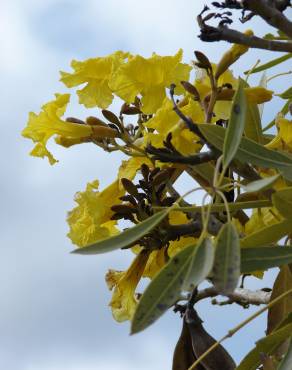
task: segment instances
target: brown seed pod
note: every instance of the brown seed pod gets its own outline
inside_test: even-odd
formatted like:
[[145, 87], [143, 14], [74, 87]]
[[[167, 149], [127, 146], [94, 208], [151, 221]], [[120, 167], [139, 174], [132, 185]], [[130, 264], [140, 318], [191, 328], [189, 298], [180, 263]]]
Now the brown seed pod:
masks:
[[[193, 352], [192, 345], [191, 337], [186, 322], [185, 324], [185, 320], [183, 320], [183, 324], [182, 331], [175, 348], [173, 357], [172, 370], [188, 370], [191, 365], [195, 362], [196, 358]], [[197, 370], [204, 370], [204, 369], [200, 364], [197, 368]]]
[[[194, 354], [198, 358], [206, 352], [216, 341], [214, 338], [207, 333], [202, 324], [202, 321], [196, 312], [193, 308], [187, 308], [185, 315], [185, 319], [192, 339], [192, 343]], [[206, 370], [216, 370], [220, 369], [229, 370], [234, 370], [236, 366], [235, 362], [223, 346], [220, 345], [210, 353], [201, 361], [201, 365], [203, 365]]]

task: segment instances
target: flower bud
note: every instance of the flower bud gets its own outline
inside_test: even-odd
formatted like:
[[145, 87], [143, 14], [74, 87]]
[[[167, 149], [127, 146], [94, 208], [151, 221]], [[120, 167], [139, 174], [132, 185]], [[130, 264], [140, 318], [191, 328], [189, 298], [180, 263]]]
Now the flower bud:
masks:
[[[249, 47], [245, 45], [237, 44], [233, 44], [231, 48], [224, 54], [217, 66], [215, 74], [215, 78], [217, 79], [234, 63], [244, 54], [248, 51]], [[252, 36], [253, 35], [253, 31], [252, 30], [248, 30], [243, 33], [248, 36]]]

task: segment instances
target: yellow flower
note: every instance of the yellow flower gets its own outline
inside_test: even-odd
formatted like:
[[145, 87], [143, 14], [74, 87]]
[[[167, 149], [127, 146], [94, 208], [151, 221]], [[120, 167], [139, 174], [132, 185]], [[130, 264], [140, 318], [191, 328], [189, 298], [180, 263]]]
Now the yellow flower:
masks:
[[260, 86], [255, 86], [257, 87], [246, 88], [244, 89], [246, 94], [247, 101], [250, 103], [262, 104], [271, 100], [273, 96], [273, 91]]
[[[167, 251], [168, 252], [168, 256], [171, 258], [183, 249], [188, 246], [196, 243], [198, 239], [193, 237], [182, 237], [178, 240], [172, 241], [169, 244]], [[172, 211], [174, 212], [170, 212], [169, 217], [169, 221], [171, 225], [177, 225], [186, 223], [191, 222], [183, 212]]]
[[278, 133], [274, 139], [265, 146], [269, 148], [272, 149], [282, 149], [290, 151], [292, 150], [292, 121], [289, 120], [282, 117], [278, 117], [276, 120], [276, 124], [278, 128]]
[[146, 266], [144, 270], [143, 277], [147, 277], [151, 279], [153, 279], [158, 272], [163, 268], [166, 262], [166, 247], [160, 248], [162, 249], [152, 251], [149, 256]]
[[198, 239], [193, 237], [182, 237], [177, 241], [172, 241], [169, 243], [168, 252], [168, 256], [171, 258], [186, 247], [188, 246], [196, 243]]
[[188, 80], [191, 67], [186, 64], [180, 63], [182, 58], [182, 52], [181, 48], [175, 56], [160, 56], [154, 53], [151, 57], [147, 59], [138, 55], [129, 59], [128, 63], [121, 65], [119, 69], [113, 75], [109, 85], [112, 90], [121, 98], [128, 103], [132, 103], [138, 94], [142, 94], [142, 111], [146, 114], [150, 114], [155, 113], [162, 103], [166, 95], [165, 88], [174, 83], [179, 87], [175, 90], [177, 94], [182, 94], [183, 90], [179, 82], [183, 80]]
[[276, 208], [272, 207], [270, 208], [263, 208], [259, 210], [253, 210], [252, 216], [251, 216], [249, 220], [245, 225], [245, 233], [248, 235], [258, 231], [262, 228], [266, 227], [273, 224], [277, 223], [283, 219], [280, 215]]
[[116, 321], [121, 322], [132, 319], [138, 302], [135, 293], [136, 288], [141, 278], [147, 262], [149, 256], [149, 252], [142, 251], [135, 258], [128, 270], [124, 272], [112, 270], [109, 270], [106, 276], [106, 281], [110, 290], [114, 289], [113, 295], [110, 304], [112, 311], [113, 316]]
[[[274, 176], [278, 174], [276, 170], [274, 169], [267, 169], [262, 168], [259, 172], [260, 176], [264, 178]], [[288, 186], [288, 185], [284, 179], [282, 178], [284, 177], [279, 177], [273, 185], [273, 187], [275, 190], [279, 190]]]
[[67, 138], [77, 139], [81, 138], [88, 137], [92, 134], [92, 130], [90, 126], [65, 121], [60, 118], [64, 113], [69, 100], [70, 94], [56, 94], [56, 99], [42, 106], [42, 111], [37, 115], [32, 112], [29, 115], [29, 119], [27, 125], [22, 132], [22, 136], [31, 139], [36, 145], [30, 154], [37, 157], [48, 157], [50, 164], [54, 164], [56, 161], [50, 152], [46, 148], [47, 141], [54, 135], [60, 135]]
[[77, 86], [86, 83], [86, 86], [82, 89], [77, 91], [80, 104], [84, 104], [88, 109], [96, 106], [105, 109], [112, 103], [113, 95], [111, 90], [108, 85], [113, 72], [120, 66], [129, 55], [130, 54], [119, 51], [105, 57], [92, 58], [81, 62], [73, 60], [70, 65], [74, 69], [74, 73], [61, 72], [61, 81], [69, 88]]
[[70, 231], [67, 236], [72, 240], [72, 242], [80, 247], [88, 245], [98, 240], [104, 239], [116, 234], [120, 231], [115, 227], [116, 221], [110, 220], [113, 213], [111, 209], [112, 206], [120, 202], [119, 197], [124, 194], [119, 188], [118, 179], [102, 191], [98, 192], [98, 188], [99, 184], [97, 180], [87, 184], [85, 192], [78, 192], [75, 197], [75, 200], [78, 205], [74, 209], [68, 213], [67, 221], [70, 227]]
[[[149, 132], [144, 135], [145, 144], [149, 142], [156, 147], [162, 147], [164, 141], [170, 132], [172, 135], [172, 143], [178, 151], [185, 155], [194, 153], [200, 150], [202, 144], [198, 144], [198, 137], [189, 130], [184, 123], [173, 110], [172, 102], [167, 98], [165, 98], [163, 103], [154, 116], [144, 125], [148, 128], [156, 130], [153, 133]], [[182, 112], [196, 121], [200, 123], [204, 121], [204, 116], [199, 104], [191, 99], [189, 99], [185, 105], [181, 109]]]
[[[215, 74], [215, 78], [218, 79], [218, 77], [222, 74], [234, 63], [244, 54], [248, 51], [249, 47], [245, 45], [235, 44], [233, 44], [230, 49], [226, 52], [224, 54], [217, 66], [216, 69]], [[247, 30], [243, 33], [248, 36], [252, 36], [253, 35], [253, 31], [251, 30]]]
[[[197, 77], [194, 84], [200, 95], [202, 102], [211, 92], [211, 88], [210, 81], [205, 71], [199, 70], [197, 73]], [[231, 105], [231, 101], [217, 101], [214, 108], [215, 117], [214, 118], [215, 121], [219, 119], [228, 119], [230, 114]], [[223, 73], [222, 73], [218, 79], [218, 86], [220, 87], [226, 84], [231, 85], [233, 89], [236, 89], [238, 85], [238, 80], [234, 78], [233, 73], [229, 70], [227, 70]], [[214, 70], [216, 68], [216, 64], [212, 64]]]

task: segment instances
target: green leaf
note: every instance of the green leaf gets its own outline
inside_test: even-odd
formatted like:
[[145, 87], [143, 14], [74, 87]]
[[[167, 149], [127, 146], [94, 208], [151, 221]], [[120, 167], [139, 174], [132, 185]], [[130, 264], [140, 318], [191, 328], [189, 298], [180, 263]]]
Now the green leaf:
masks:
[[292, 97], [292, 87], [289, 88], [284, 92], [281, 94], [276, 95], [280, 97], [283, 99], [291, 99]]
[[251, 182], [249, 184], [245, 185], [242, 186], [246, 193], [255, 192], [261, 191], [267, 189], [272, 185], [276, 182], [275, 181], [281, 176], [278, 174], [276, 175]]
[[[284, 105], [281, 110], [280, 113], [281, 113], [285, 116], [288, 113], [289, 109], [290, 103], [292, 103], [292, 99], [289, 99]], [[264, 132], [268, 130], [275, 125], [275, 119], [274, 119], [263, 129], [263, 133]]]
[[262, 134], [261, 121], [259, 109], [257, 104], [253, 103], [248, 103], [247, 108], [245, 126], [244, 132], [246, 137], [259, 143], [263, 142]]
[[254, 69], [250, 72], [251, 71], [245, 71], [244, 74], [248, 74], [251, 73], [251, 74], [260, 72], [268, 69], [271, 68], [292, 58], [292, 53], [288, 53], [278, 58], [274, 59], [269, 62], [262, 65]]
[[272, 247], [266, 246], [268, 247], [248, 248], [241, 248], [241, 273], [250, 273], [256, 271], [263, 271], [274, 267], [278, 267], [292, 262], [292, 247]]
[[283, 216], [288, 219], [292, 219], [292, 187], [289, 187], [279, 190], [272, 195], [272, 201], [274, 205], [280, 213]]
[[213, 272], [213, 283], [218, 292], [224, 294], [228, 294], [232, 292], [237, 286], [240, 275], [240, 248], [239, 237], [235, 226], [231, 223], [225, 223], [221, 229], [218, 235], [216, 246], [215, 258]]
[[231, 109], [229, 121], [224, 141], [223, 150], [223, 165], [226, 169], [230, 163], [235, 155], [238, 149], [241, 140], [245, 125], [246, 118], [247, 102], [244, 90], [243, 80], [239, 79], [238, 87], [235, 93]]
[[258, 366], [259, 366], [261, 362], [260, 357], [260, 353], [264, 353], [269, 355], [273, 353], [278, 346], [286, 339], [292, 335], [292, 324], [289, 324], [273, 333], [267, 336], [260, 340], [256, 343], [256, 347], [244, 358], [237, 368], [237, 370], [256, 370]]
[[[276, 329], [283, 321], [292, 310], [292, 294], [289, 294], [271, 307], [269, 308], [268, 312], [267, 329], [266, 333], [268, 334], [276, 330]], [[292, 274], [290, 269], [288, 265], [282, 266], [274, 284], [271, 297], [271, 301], [272, 301], [283, 294], [291, 290], [292, 290]], [[282, 358], [280, 357], [288, 351], [289, 341], [285, 341], [277, 348], [276, 353], [276, 358]], [[287, 247], [285, 248], [292, 249], [291, 247]]]
[[260, 230], [253, 233], [241, 239], [240, 242], [241, 247], [246, 248], [255, 247], [272, 244], [272, 243], [276, 242], [289, 233], [290, 233], [292, 225], [292, 220], [284, 220], [280, 222], [260, 229]]
[[76, 249], [70, 253], [77, 254], [85, 254], [83, 255], [99, 254], [113, 251], [114, 250], [126, 247], [130, 245], [145, 235], [158, 225], [166, 216], [169, 212], [170, 208], [169, 208], [155, 214], [144, 221], [140, 223], [135, 226], [124, 231], [119, 234], [104, 240], [99, 241], [90, 245]]
[[204, 280], [212, 269], [214, 257], [214, 248], [210, 240], [207, 238], [197, 245], [190, 245], [174, 256], [160, 271], [147, 287], [140, 300], [133, 318], [131, 330], [132, 334], [137, 333], [143, 330], [153, 323], [175, 303], [183, 290], [189, 290], [192, 286], [196, 286]]
[[[242, 137], [240, 144], [236, 153], [235, 158], [243, 162], [248, 162], [261, 167], [268, 168], [275, 168], [281, 171], [283, 175], [287, 180], [292, 181], [292, 160], [289, 156], [274, 150], [271, 150], [249, 139]], [[225, 129], [217, 125], [209, 124], [197, 124], [200, 130], [206, 139], [214, 146], [218, 149], [222, 151], [223, 149], [224, 139], [226, 131]]]
[[[242, 209], [248, 209], [259, 208], [268, 207], [272, 206], [272, 205], [271, 201], [267, 200], [257, 200], [253, 201], [246, 201], [242, 202], [228, 203], [228, 207], [230, 211], [231, 212], [235, 212]], [[184, 207], [174, 208], [173, 211], [180, 211], [187, 212], [191, 211], [198, 212], [202, 211], [203, 206], [186, 206], [188, 207]], [[222, 212], [226, 210], [225, 205], [223, 204], [216, 203], [211, 205], [211, 211], [214, 212]]]
[[277, 330], [287, 325], [292, 323], [292, 312], [290, 312], [280, 323], [276, 328], [276, 330]]
[[281, 362], [278, 368], [278, 370], [291, 370], [292, 358], [292, 340], [290, 340], [290, 344], [287, 352], [285, 356]]

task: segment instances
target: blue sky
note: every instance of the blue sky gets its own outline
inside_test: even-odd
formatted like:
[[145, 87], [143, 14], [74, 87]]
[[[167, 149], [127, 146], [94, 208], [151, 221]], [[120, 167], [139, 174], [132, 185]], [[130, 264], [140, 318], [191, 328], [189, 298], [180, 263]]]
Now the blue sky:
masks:
[[[1, 48], [0, 69], [2, 85], [1, 104], [0, 166], [2, 180], [0, 184], [1, 203], [0, 264], [1, 313], [0, 318], [0, 368], [8, 370], [129, 370], [153, 370], [170, 369], [172, 352], [180, 329], [180, 321], [171, 312], [146, 331], [130, 338], [128, 324], [121, 325], [114, 322], [107, 306], [110, 296], [103, 280], [108, 268], [124, 269], [132, 257], [122, 252], [88, 258], [69, 255], [72, 246], [67, 238], [66, 212], [72, 208], [74, 192], [85, 188], [86, 183], [98, 178], [103, 188], [113, 180], [121, 158], [118, 154], [107, 155], [89, 144], [67, 150], [55, 147], [54, 152], [60, 163], [52, 167], [42, 160], [28, 156], [32, 144], [19, 135], [25, 125], [29, 111], [38, 111], [43, 103], [52, 99], [54, 92], [64, 92], [65, 88], [58, 82], [60, 70], [68, 70], [71, 59], [83, 59], [107, 54], [119, 49], [148, 56], [154, 51], [160, 54], [173, 54], [182, 46], [185, 61], [191, 61], [194, 49], [204, 50], [211, 60], [217, 61], [227, 44], [202, 44], [197, 37], [196, 15], [203, 6], [203, 1], [146, 0], [136, 1], [93, 0], [73, 1], [2, 0], [0, 7], [0, 40]], [[200, 312], [212, 334], [218, 337], [249, 314], [235, 306], [223, 310], [201, 303]], [[264, 333], [264, 322], [260, 318], [226, 345], [238, 361], [247, 351], [253, 342]], [[237, 74], [252, 64], [260, 53], [265, 61], [269, 53], [253, 51], [234, 68]], [[76, 99], [72, 99], [71, 113], [83, 118], [85, 110], [76, 104]], [[250, 281], [251, 287], [264, 287], [275, 273], [271, 272], [265, 281]], [[285, 77], [270, 86], [280, 93], [285, 89]], [[275, 106], [264, 111], [267, 123], [279, 107]], [[261, 36], [267, 30], [262, 24], [256, 22], [256, 29]], [[181, 184], [188, 190], [188, 183]], [[93, 108], [91, 114], [98, 114]]]

